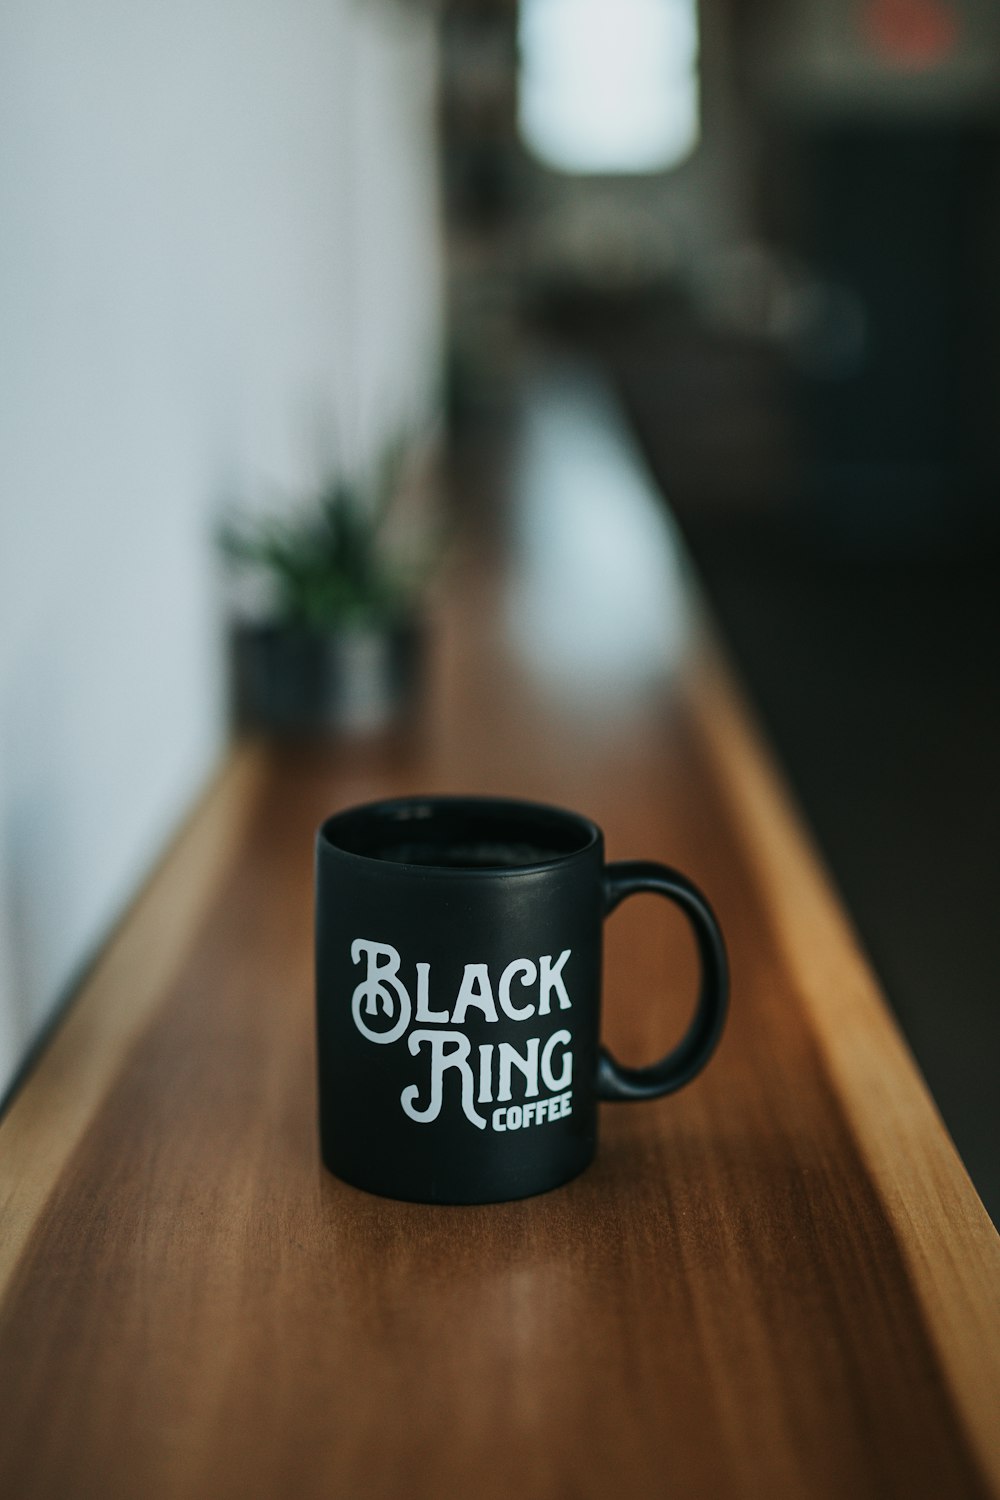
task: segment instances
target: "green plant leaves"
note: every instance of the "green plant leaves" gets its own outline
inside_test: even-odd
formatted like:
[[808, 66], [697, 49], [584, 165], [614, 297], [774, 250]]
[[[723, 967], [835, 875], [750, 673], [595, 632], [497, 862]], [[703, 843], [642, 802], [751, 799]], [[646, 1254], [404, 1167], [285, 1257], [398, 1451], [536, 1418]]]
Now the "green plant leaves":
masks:
[[262, 571], [271, 578], [279, 622], [295, 628], [322, 630], [350, 624], [388, 623], [410, 607], [421, 571], [393, 558], [382, 535], [395, 497], [404, 450], [401, 444], [388, 451], [369, 490], [336, 475], [324, 484], [310, 510], [294, 518], [265, 520], [226, 526], [220, 534], [220, 547], [236, 566]]

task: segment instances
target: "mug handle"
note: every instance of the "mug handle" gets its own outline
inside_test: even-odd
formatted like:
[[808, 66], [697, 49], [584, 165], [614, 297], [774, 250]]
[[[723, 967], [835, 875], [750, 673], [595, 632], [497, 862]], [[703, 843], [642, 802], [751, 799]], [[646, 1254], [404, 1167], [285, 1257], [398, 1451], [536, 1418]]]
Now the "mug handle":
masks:
[[651, 1099], [675, 1091], [693, 1079], [709, 1059], [719, 1039], [727, 1013], [729, 988], [728, 962], [722, 934], [709, 903], [695, 885], [678, 872], [653, 861], [610, 862], [604, 869], [605, 917], [629, 896], [648, 891], [664, 896], [682, 909], [695, 932], [701, 964], [701, 991], [693, 1020], [679, 1045], [654, 1064], [636, 1069], [620, 1065], [606, 1048], [601, 1048], [598, 1064], [597, 1093], [600, 1100], [629, 1101]]

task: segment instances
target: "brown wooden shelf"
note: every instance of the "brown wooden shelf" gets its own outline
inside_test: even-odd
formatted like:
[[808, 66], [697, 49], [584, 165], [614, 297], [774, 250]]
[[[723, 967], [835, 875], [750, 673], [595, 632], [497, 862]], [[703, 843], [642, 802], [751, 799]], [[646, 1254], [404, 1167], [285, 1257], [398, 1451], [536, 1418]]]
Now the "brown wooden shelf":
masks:
[[[0, 1127], [0, 1494], [25, 1497], [546, 1497], [943, 1497], [1000, 1495], [1000, 1247], [749, 716], [691, 601], [655, 681], [589, 680], [587, 662], [564, 694], [524, 652], [523, 546], [531, 507], [488, 547], [470, 536], [441, 585], [425, 719], [410, 739], [368, 748], [239, 747], [121, 926]], [[553, 800], [585, 811], [604, 825], [610, 857], [666, 858], [708, 890], [729, 936], [734, 978], [731, 1022], [715, 1060], [691, 1088], [655, 1104], [604, 1107], [598, 1162], [573, 1184], [540, 1198], [492, 1207], [433, 1209], [374, 1198], [340, 1184], [321, 1169], [316, 1145], [311, 970], [312, 833], [323, 814], [357, 800], [406, 792], [477, 789]], [[648, 1060], [681, 1028], [695, 968], [681, 922], [638, 900], [608, 924], [606, 1038], [627, 1061]], [[545, 574], [553, 602], [566, 580]]]

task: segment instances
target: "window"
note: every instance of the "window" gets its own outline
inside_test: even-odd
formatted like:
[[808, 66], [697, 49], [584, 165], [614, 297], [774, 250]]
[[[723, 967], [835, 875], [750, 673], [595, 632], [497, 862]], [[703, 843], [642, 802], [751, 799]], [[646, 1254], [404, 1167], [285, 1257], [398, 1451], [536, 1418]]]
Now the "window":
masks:
[[547, 166], [569, 173], [652, 173], [674, 167], [691, 154], [699, 139], [699, 101], [697, 0], [520, 0], [519, 130], [527, 147]]

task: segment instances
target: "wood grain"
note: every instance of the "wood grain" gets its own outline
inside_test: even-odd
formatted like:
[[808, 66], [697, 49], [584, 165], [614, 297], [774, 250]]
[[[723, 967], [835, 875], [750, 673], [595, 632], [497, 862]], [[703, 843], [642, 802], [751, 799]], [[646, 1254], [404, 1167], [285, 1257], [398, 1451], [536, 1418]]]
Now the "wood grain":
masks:
[[232, 754], [98, 960], [47, 1047], [44, 1058], [3, 1118], [0, 1151], [0, 1295], [12, 1272], [47, 1195], [68, 1162], [129, 1049], [179, 969], [196, 927], [206, 919], [215, 891], [250, 815], [256, 790], [262, 783], [265, 757], [259, 748], [247, 746]]
[[[175, 847], [0, 1130], [0, 1177], [16, 1200], [0, 1313], [0, 1494], [21, 1497], [379, 1497], [669, 1495], [673, 1497], [998, 1497], [999, 1246], [754, 729], [703, 634], [693, 633], [685, 663], [630, 699], [558, 702], [504, 636], [505, 552], [470, 548], [456, 562], [440, 604], [426, 721], [412, 739], [369, 749], [259, 751], [218, 787], [194, 825], [226, 830], [205, 862]], [[490, 1207], [435, 1209], [374, 1199], [323, 1172], [316, 1147], [311, 966], [312, 831], [324, 813], [367, 796], [461, 789], [512, 792], [580, 807], [605, 826], [609, 857], [663, 857], [709, 890], [727, 932], [735, 979], [731, 1022], [714, 1062], [692, 1087], [656, 1104], [604, 1107], [598, 1162], [576, 1182], [538, 1199]], [[606, 1039], [626, 1061], [649, 1060], [681, 1029], [695, 975], [687, 934], [660, 903], [630, 901], [608, 924]]]
[[898, 1232], [898, 1241], [972, 1444], [997, 1490], [1000, 1486], [1000, 1340], [990, 1334], [1000, 1323], [1000, 1272], [997, 1233], [973, 1187], [904, 1042], [881, 998], [871, 973], [767, 758], [731, 679], [716, 658], [696, 674], [694, 691], [704, 739], [768, 904], [790, 976], [794, 977], [873, 1184]]

